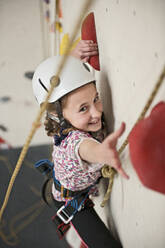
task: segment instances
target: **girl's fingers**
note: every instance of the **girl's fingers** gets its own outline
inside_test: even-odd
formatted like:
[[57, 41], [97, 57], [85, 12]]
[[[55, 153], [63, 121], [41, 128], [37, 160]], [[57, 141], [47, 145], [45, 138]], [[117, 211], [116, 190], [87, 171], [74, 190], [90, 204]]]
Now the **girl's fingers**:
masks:
[[85, 44], [94, 44], [93, 40], [81, 40], [80, 43]]
[[116, 145], [118, 138], [122, 135], [125, 130], [125, 123], [123, 122], [118, 130], [117, 130], [108, 137], [108, 144], [110, 148], [113, 152], [113, 159], [111, 156], [111, 161], [110, 163], [113, 168], [116, 169], [119, 174], [123, 177], [127, 179], [129, 179], [129, 177], [126, 173], [121, 166], [121, 163], [116, 150]]
[[89, 58], [89, 56], [88, 56], [83, 59], [81, 60], [84, 62], [88, 62]]
[[86, 52], [82, 53], [82, 57], [86, 57], [91, 56], [98, 55], [98, 51], [93, 51], [89, 52]]
[[109, 142], [113, 142], [117, 141], [118, 138], [122, 135], [125, 130], [125, 124], [123, 121], [119, 129], [114, 132], [111, 134], [110, 134], [108, 138], [109, 138]]
[[81, 40], [77, 45], [77, 47], [82, 48], [86, 47], [89, 48], [91, 47], [98, 48], [98, 47], [97, 43], [95, 43], [92, 41], [85, 40]]
[[115, 159], [111, 159], [111, 166], [123, 177], [127, 179], [129, 179], [129, 177], [125, 172], [122, 167], [121, 164], [120, 160], [117, 158], [113, 158]]
[[96, 46], [85, 46], [78, 49], [82, 52], [85, 52], [98, 51], [98, 47]]
[[117, 170], [120, 175], [121, 173], [121, 177], [122, 175], [125, 179], [129, 179], [129, 177], [122, 168], [123, 167], [120, 167], [115, 170]]
[[122, 135], [125, 130], [125, 124], [126, 123], [122, 122], [120, 128], [114, 132], [114, 137], [117, 138], [118, 138]]

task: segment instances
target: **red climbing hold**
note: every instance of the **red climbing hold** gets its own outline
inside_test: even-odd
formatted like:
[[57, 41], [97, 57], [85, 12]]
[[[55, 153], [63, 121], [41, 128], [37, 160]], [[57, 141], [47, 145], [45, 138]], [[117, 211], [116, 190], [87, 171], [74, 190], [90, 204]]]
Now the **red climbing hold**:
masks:
[[[93, 40], [94, 43], [97, 43], [97, 39], [96, 32], [95, 23], [94, 14], [92, 11], [84, 20], [82, 24], [81, 32], [81, 36], [82, 40]], [[95, 56], [91, 56], [89, 60], [89, 63], [94, 69], [99, 70], [100, 70], [99, 57], [98, 55], [93, 55]]]
[[129, 145], [130, 155], [133, 166], [141, 181], [145, 186], [151, 189], [165, 194], [165, 102], [162, 101], [155, 106], [151, 111], [150, 116], [140, 121], [135, 126], [131, 132], [129, 138]]
[[3, 149], [10, 149], [11, 148], [11, 144], [10, 146], [1, 136], [0, 138], [0, 150]]

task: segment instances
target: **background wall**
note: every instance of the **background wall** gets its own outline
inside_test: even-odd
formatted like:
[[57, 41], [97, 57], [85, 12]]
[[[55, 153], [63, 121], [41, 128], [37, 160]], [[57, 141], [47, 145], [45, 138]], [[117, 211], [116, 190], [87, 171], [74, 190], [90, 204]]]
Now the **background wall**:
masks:
[[[99, 46], [101, 67], [100, 83], [100, 87], [104, 101], [106, 115], [110, 128], [117, 129], [122, 121], [126, 121], [126, 131], [118, 143], [119, 148], [130, 131], [142, 110], [162, 70], [165, 63], [165, 47], [164, 49], [165, 39], [164, 27], [165, 19], [165, 1], [156, 1], [148, 0], [142, 1], [137, 0], [111, 1], [95, 1], [95, 12], [97, 32]], [[162, 248], [165, 246], [164, 225], [163, 220], [165, 217], [164, 208], [165, 210], [165, 197], [161, 194], [148, 189], [142, 185], [134, 171], [129, 156], [128, 146], [121, 156], [123, 166], [130, 176], [130, 180], [127, 182], [119, 177], [116, 178], [113, 187], [110, 204], [110, 209], [116, 229], [124, 247], [158, 247]], [[165, 84], [163, 84], [152, 105], [152, 106], [162, 100], [165, 100]]]
[[[24, 77], [24, 73], [28, 71], [33, 71], [43, 58], [42, 41], [40, 18], [40, 2], [37, 0], [33, 1], [17, 0], [13, 1], [5, 0], [0, 0], [0, 31], [1, 33], [0, 48], [0, 114], [1, 112], [0, 125], [4, 126], [7, 130], [0, 129], [0, 135], [13, 146], [22, 146], [24, 143], [38, 110], [38, 107], [32, 93], [31, 80]], [[40, 128], [34, 140], [32, 142], [32, 144], [46, 143], [48, 140], [46, 136]]]

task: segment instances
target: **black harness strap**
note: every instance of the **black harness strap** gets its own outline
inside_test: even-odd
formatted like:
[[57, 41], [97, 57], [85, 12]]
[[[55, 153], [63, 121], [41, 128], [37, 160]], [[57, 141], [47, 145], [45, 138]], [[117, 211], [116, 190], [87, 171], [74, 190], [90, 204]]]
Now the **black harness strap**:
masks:
[[57, 231], [56, 229], [58, 235], [61, 240], [69, 229], [70, 227], [70, 223], [66, 224], [56, 215], [52, 217], [52, 221], [54, 222], [57, 227]]
[[93, 207], [93, 202], [88, 198], [90, 189], [93, 185], [83, 190], [79, 191], [72, 191], [68, 189], [61, 185], [61, 183], [56, 179], [54, 170], [53, 169], [54, 166], [52, 162], [47, 159], [43, 159], [34, 164], [36, 165], [35, 166], [42, 174], [47, 176], [48, 178], [44, 185], [43, 190], [43, 198], [45, 202], [49, 205], [46, 199], [45, 195], [45, 191], [46, 185], [51, 178], [53, 177], [54, 183], [56, 189], [61, 192], [61, 196], [67, 199], [71, 198], [66, 204], [59, 208], [56, 214], [52, 219], [53, 221], [57, 226], [57, 231], [60, 238], [60, 239], [63, 237], [70, 227], [70, 223], [76, 213], [86, 207]]

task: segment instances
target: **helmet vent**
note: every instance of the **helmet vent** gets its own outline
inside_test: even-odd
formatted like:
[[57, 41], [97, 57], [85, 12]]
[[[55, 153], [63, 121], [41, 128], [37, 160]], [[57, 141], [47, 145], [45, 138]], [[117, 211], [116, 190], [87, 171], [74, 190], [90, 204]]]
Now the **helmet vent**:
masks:
[[90, 69], [84, 62], [83, 65], [84, 66], [86, 70], [90, 72]]
[[42, 82], [40, 78], [38, 80], [41, 86], [48, 92], [48, 90]]

